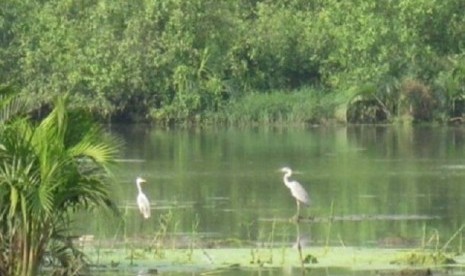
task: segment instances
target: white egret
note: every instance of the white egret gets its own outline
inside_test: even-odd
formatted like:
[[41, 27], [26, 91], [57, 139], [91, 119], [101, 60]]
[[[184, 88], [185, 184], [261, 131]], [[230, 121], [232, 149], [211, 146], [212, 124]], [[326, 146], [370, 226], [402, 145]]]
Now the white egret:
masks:
[[137, 177], [136, 182], [137, 187], [138, 189], [137, 204], [141, 213], [145, 219], [148, 219], [150, 216], [150, 204], [148, 199], [146, 195], [142, 192], [141, 183], [147, 182], [146, 181], [146, 180], [140, 177]]
[[290, 180], [289, 181], [289, 177], [293, 174], [291, 169], [287, 167], [283, 167], [280, 171], [285, 173], [283, 179], [284, 183], [290, 190], [292, 195], [296, 200], [297, 208], [297, 212], [296, 216], [298, 219], [300, 212], [300, 204], [302, 203], [306, 205], [310, 204], [310, 200], [308, 194], [301, 184], [296, 181]]

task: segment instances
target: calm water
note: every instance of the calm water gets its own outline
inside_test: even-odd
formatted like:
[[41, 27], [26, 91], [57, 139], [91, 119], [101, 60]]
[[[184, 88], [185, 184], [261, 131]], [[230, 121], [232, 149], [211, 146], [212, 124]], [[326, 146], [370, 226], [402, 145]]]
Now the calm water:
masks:
[[[295, 202], [282, 181], [282, 173], [277, 170], [286, 165], [297, 171], [292, 178], [302, 183], [309, 193], [312, 201], [310, 207], [303, 210], [303, 215], [314, 217], [314, 223], [301, 223], [299, 236], [310, 245], [393, 246], [413, 246], [433, 240], [443, 244], [460, 228], [465, 218], [465, 129], [460, 127], [406, 127], [400, 128], [379, 126], [283, 128], [216, 129], [208, 130], [162, 130], [145, 126], [116, 126], [111, 130], [126, 142], [124, 153], [115, 170], [114, 196], [118, 201], [125, 218], [124, 223], [100, 214], [92, 214], [97, 217], [79, 228], [80, 234], [91, 234], [103, 239], [121, 240], [128, 238], [148, 241], [162, 232], [170, 237], [170, 244], [174, 247], [188, 246], [192, 236], [196, 236], [196, 245], [208, 247], [223, 246], [278, 245], [294, 243], [298, 235], [293, 224], [288, 221], [295, 213]], [[135, 208], [136, 188], [134, 179], [142, 175], [148, 182], [142, 187], [152, 203], [152, 217], [145, 222]], [[327, 219], [331, 216], [335, 219], [329, 228]], [[451, 247], [459, 247], [459, 240], [451, 242]]]

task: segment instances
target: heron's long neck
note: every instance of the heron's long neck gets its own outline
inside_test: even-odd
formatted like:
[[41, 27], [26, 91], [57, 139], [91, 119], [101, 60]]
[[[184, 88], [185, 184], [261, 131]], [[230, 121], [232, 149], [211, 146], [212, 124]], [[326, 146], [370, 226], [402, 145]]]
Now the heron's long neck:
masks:
[[138, 190], [139, 193], [142, 193], [142, 190], [141, 185], [139, 181], [136, 182], [136, 183]]
[[288, 187], [289, 187], [288, 182], [289, 184], [289, 179], [288, 179], [291, 175], [293, 173], [289, 172], [286, 172], [283, 178], [284, 184]]

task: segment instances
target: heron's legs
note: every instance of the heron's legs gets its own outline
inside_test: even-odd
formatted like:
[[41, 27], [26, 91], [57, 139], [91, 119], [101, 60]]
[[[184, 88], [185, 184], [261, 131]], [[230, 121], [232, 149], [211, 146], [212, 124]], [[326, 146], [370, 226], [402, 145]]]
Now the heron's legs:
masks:
[[297, 209], [295, 216], [294, 214], [294, 219], [295, 221], [299, 221], [300, 217], [300, 203], [297, 199], [296, 201]]

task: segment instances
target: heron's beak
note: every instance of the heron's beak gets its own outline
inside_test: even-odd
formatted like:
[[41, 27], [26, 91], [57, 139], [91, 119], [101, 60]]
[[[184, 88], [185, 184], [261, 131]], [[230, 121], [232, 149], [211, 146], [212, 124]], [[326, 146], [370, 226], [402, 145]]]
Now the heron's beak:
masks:
[[145, 179], [141, 179], [142, 184], [143, 183], [146, 183], [146, 180]]

